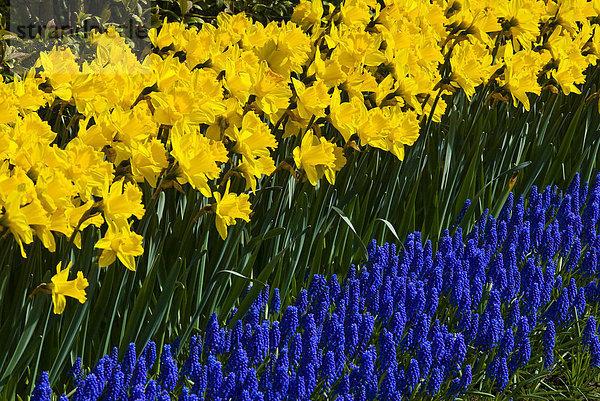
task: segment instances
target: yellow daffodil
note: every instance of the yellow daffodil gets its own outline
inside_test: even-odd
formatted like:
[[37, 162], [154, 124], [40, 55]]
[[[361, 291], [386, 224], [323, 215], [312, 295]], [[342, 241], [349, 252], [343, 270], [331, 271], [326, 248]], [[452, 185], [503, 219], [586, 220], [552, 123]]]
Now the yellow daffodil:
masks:
[[17, 191], [13, 191], [4, 201], [0, 202], [0, 206], [4, 209], [0, 213], [0, 225], [9, 229], [20, 247], [22, 257], [25, 258], [27, 257], [22, 243], [28, 244], [33, 241], [33, 235], [32, 230], [29, 226], [27, 216], [21, 208], [21, 201], [23, 194]]
[[[30, 113], [21, 118], [17, 119], [13, 129], [9, 131], [10, 135], [17, 146], [17, 150], [11, 155], [11, 162], [21, 167], [26, 171], [39, 168], [44, 162], [45, 153], [56, 136], [56, 133], [52, 131], [48, 123], [42, 120], [37, 113]], [[31, 135], [34, 131], [37, 135]]]
[[293, 156], [297, 167], [304, 170], [309, 181], [312, 185], [316, 185], [319, 179], [324, 175], [331, 184], [335, 184], [335, 172], [341, 170], [347, 160], [343, 155], [343, 150], [332, 143], [328, 142], [325, 138], [316, 136], [309, 130], [303, 137], [300, 147], [296, 147], [293, 151]]
[[259, 67], [260, 60], [254, 52], [241, 49], [237, 44], [231, 47], [226, 51], [216, 56], [212, 61], [214, 70], [224, 71], [224, 78], [223, 87], [232, 95], [238, 99], [240, 106], [244, 106], [248, 100], [253, 83], [253, 77], [255, 77]]
[[67, 235], [71, 235], [75, 228], [79, 229], [75, 233], [74, 244], [81, 250], [81, 231], [91, 225], [100, 228], [105, 223], [105, 219], [95, 206], [95, 204], [91, 199], [85, 203], [69, 208], [65, 208], [64, 214], [70, 229]]
[[244, 155], [249, 163], [253, 163], [254, 159], [260, 157], [266, 157], [270, 156], [269, 148], [273, 149], [277, 147], [277, 142], [274, 135], [270, 131], [269, 126], [261, 120], [256, 113], [251, 111], [245, 114], [240, 128], [234, 127], [231, 137], [235, 142], [233, 149], [234, 152]]
[[112, 146], [123, 143], [127, 148], [137, 147], [140, 144], [155, 136], [158, 131], [158, 127], [146, 102], [137, 104], [133, 109], [124, 110], [120, 107], [115, 107], [108, 116], [114, 130], [114, 142]]
[[212, 112], [201, 107], [202, 104], [199, 95], [191, 87], [181, 86], [170, 89], [169, 93], [155, 92], [151, 94], [152, 104], [155, 110], [154, 115], [154, 119], [158, 124], [169, 125], [174, 125], [178, 122], [184, 122], [193, 124], [206, 123], [213, 123], [215, 116]]
[[16, 95], [13, 90], [12, 85], [4, 83], [4, 78], [0, 76], [0, 96], [3, 100], [3, 104], [0, 110], [0, 124], [13, 123], [18, 120], [19, 114], [18, 103], [18, 99]]
[[268, 115], [274, 115], [279, 110], [286, 109], [289, 103], [292, 93], [284, 77], [271, 70], [265, 62], [262, 62], [258, 71], [255, 84], [252, 92], [256, 97], [256, 101], [259, 108]]
[[53, 251], [55, 247], [54, 239], [50, 231], [51, 226], [50, 215], [43, 207], [41, 203], [38, 199], [33, 199], [31, 202], [21, 208], [22, 213], [26, 216], [28, 224], [42, 241], [42, 244], [47, 248]]
[[342, 135], [345, 141], [349, 140], [351, 136], [357, 132], [362, 122], [366, 121], [368, 112], [366, 107], [362, 101], [357, 97], [352, 97], [349, 102], [341, 102], [341, 94], [339, 90], [335, 88], [331, 98], [331, 102], [329, 119]]
[[390, 108], [390, 124], [392, 128], [390, 129], [386, 140], [388, 146], [383, 149], [390, 151], [393, 154], [400, 160], [404, 160], [404, 146], [411, 146], [418, 139], [420, 126], [418, 117], [416, 112], [412, 111], [403, 111], [399, 105]]
[[[52, 96], [44, 91], [40, 90], [40, 86], [43, 82], [43, 78], [36, 77], [34, 69], [30, 69], [22, 79], [16, 79], [10, 84], [7, 85], [12, 87], [13, 94], [16, 96], [17, 106], [22, 112], [26, 112], [35, 111], [49, 102]], [[0, 88], [2, 85], [0, 82]]]
[[89, 284], [88, 280], [83, 275], [81, 271], [77, 271], [77, 277], [73, 280], [67, 280], [72, 263], [71, 261], [66, 268], [61, 270], [61, 263], [60, 261], [56, 268], [57, 272], [51, 279], [51, 283], [47, 285], [52, 294], [53, 308], [53, 312], [56, 314], [60, 314], [64, 311], [66, 304], [66, 296], [77, 299], [82, 304], [87, 300], [85, 290]]
[[310, 1], [306, 0], [301, 0], [297, 6], [295, 7], [292, 15], [291, 20], [301, 26], [303, 30], [306, 30], [318, 23], [319, 23], [323, 15], [323, 5], [322, 0], [314, 0]]
[[327, 58], [324, 60], [318, 47], [315, 50], [315, 54], [314, 59], [307, 72], [308, 76], [316, 75], [317, 79], [322, 80], [328, 88], [336, 86], [347, 80], [347, 73], [342, 67], [337, 59], [333, 59]]
[[125, 267], [132, 271], [135, 271], [135, 256], [140, 256], [143, 252], [142, 242], [143, 238], [136, 233], [131, 231], [128, 222], [121, 221], [114, 224], [110, 222], [106, 235], [96, 243], [95, 247], [102, 250], [98, 263], [100, 267], [105, 267], [110, 265], [118, 258]]
[[145, 212], [142, 202], [142, 192], [136, 185], [129, 182], [125, 183], [123, 179], [110, 183], [107, 176], [102, 192], [103, 199], [101, 207], [106, 219], [116, 221], [121, 220], [125, 220], [132, 216], [141, 219]]
[[519, 44], [523, 48], [527, 48], [531, 42], [535, 40], [535, 38], [539, 31], [538, 24], [544, 8], [543, 2], [539, 1], [517, 0], [510, 0], [512, 1], [500, 2], [498, 9], [498, 16], [504, 18], [503, 28], [512, 39], [513, 47], [517, 48]]
[[389, 115], [388, 109], [383, 109], [376, 107], [368, 110], [367, 115], [360, 125], [357, 133], [363, 145], [368, 145], [387, 150], [386, 147], [386, 138], [392, 128], [390, 123], [391, 119]]
[[131, 150], [131, 164], [132, 172], [137, 182], [143, 182], [144, 178], [154, 189], [156, 187], [158, 178], [163, 169], [168, 167], [167, 157], [168, 153], [163, 144], [157, 139], [152, 139], [152, 140], [142, 145], [136, 147]]
[[504, 53], [505, 64], [504, 81], [506, 88], [510, 91], [515, 107], [519, 100], [524, 106], [526, 110], [530, 110], [530, 102], [527, 93], [533, 93], [539, 95], [541, 92], [541, 87], [538, 82], [537, 72], [549, 61], [550, 56], [547, 52], [540, 54], [531, 50], [522, 50], [513, 54], [513, 48], [510, 42], [506, 46]]
[[296, 79], [292, 79], [298, 98], [297, 104], [299, 116], [304, 119], [310, 119], [313, 115], [317, 118], [325, 116], [324, 110], [330, 104], [330, 97], [328, 94], [328, 89], [324, 82], [320, 80], [316, 81], [313, 85], [307, 88], [302, 82]]
[[42, 76], [47, 77], [52, 87], [54, 95], [65, 101], [69, 101], [72, 97], [72, 84], [76, 76], [81, 74], [79, 65], [77, 64], [76, 57], [72, 52], [70, 48], [66, 47], [62, 48], [55, 47], [49, 52], [42, 52], [36, 66], [43, 68]]
[[53, 169], [46, 167], [39, 172], [35, 186], [36, 193], [38, 198], [43, 205], [45, 209], [52, 212], [59, 208], [65, 208], [73, 205], [72, 199], [78, 195], [75, 187], [71, 181], [67, 179], [62, 171], [58, 169]]
[[487, 83], [492, 76], [502, 65], [500, 64], [492, 65], [492, 56], [483, 44], [477, 43], [472, 44], [466, 41], [458, 44], [453, 50], [451, 57], [452, 74], [451, 79], [464, 90], [469, 100], [474, 93], [477, 86]]
[[257, 183], [257, 179], [262, 177], [264, 175], [269, 175], [273, 173], [275, 169], [274, 160], [270, 157], [261, 157], [250, 163], [244, 158], [242, 158], [242, 162], [237, 166], [237, 170], [242, 174], [246, 182], [245, 190], [252, 189], [252, 193], [256, 191]]
[[183, 38], [182, 34], [185, 28], [184, 24], [175, 22], [171, 23], [167, 22], [166, 16], [160, 29], [160, 32], [157, 28], [153, 28], [147, 33], [153, 45], [160, 49], [173, 45], [175, 49], [180, 50], [183, 46], [182, 40]]
[[377, 89], [377, 81], [373, 75], [365, 69], [360, 68], [358, 69], [354, 69], [348, 74], [346, 76], [345, 80], [341, 86], [341, 88], [348, 92], [349, 97], [354, 97], [358, 98], [364, 102], [363, 97], [363, 92], [375, 92]]
[[233, 15], [225, 13], [220, 13], [217, 17], [217, 23], [221, 31], [221, 38], [226, 44], [226, 45], [235, 43], [241, 40], [244, 33], [252, 26], [252, 20], [247, 17], [244, 12]]
[[228, 160], [227, 151], [223, 143], [211, 140], [205, 137], [197, 131], [197, 129], [175, 126], [173, 129], [171, 139], [172, 148], [171, 155], [177, 160], [179, 167], [179, 172], [177, 179], [180, 184], [188, 182], [205, 196], [210, 197], [212, 192], [208, 183], [208, 179], [217, 179], [221, 171], [218, 163], [223, 163]]
[[388, 74], [384, 79], [379, 82], [375, 91], [375, 101], [377, 105], [381, 106], [385, 100], [389, 100], [393, 99], [395, 102], [402, 101], [400, 97], [395, 95], [396, 90], [398, 89], [394, 78], [392, 74]]
[[66, 177], [74, 183], [80, 196], [84, 202], [90, 199], [91, 195], [101, 196], [102, 188], [104, 187], [106, 178], [112, 175], [114, 168], [113, 164], [105, 160], [105, 154], [91, 146], [85, 144], [80, 138], [76, 137], [67, 144], [63, 152], [58, 152], [57, 156], [59, 165], [63, 170]]
[[226, 187], [225, 192], [222, 196], [219, 192], [213, 192], [213, 196], [217, 202], [213, 206], [214, 213], [216, 214], [216, 218], [215, 222], [218, 231], [223, 240], [227, 238], [227, 227], [236, 224], [236, 219], [240, 218], [246, 221], [250, 221], [251, 205], [248, 194], [242, 194], [238, 195], [234, 193], [229, 193], [230, 181], [228, 181]]
[[186, 63], [189, 69], [191, 69], [210, 60], [219, 54], [220, 54], [220, 38], [216, 33], [216, 27], [211, 24], [202, 24], [200, 30], [189, 29], [184, 32], [187, 41], [186, 50]]
[[343, 1], [340, 14], [342, 20], [345, 25], [352, 26], [363, 27], [367, 25], [370, 19], [370, 15], [369, 4], [373, 6], [373, 2], [369, 2], [362, 0], [348, 0], [344, 2]]
[[350, 29], [341, 35], [334, 53], [334, 57], [339, 61], [341, 65], [350, 68], [355, 68], [359, 66], [376, 66], [382, 63], [386, 60], [385, 54], [379, 50], [382, 40], [381, 35], [373, 35], [363, 30], [358, 30]]
[[159, 92], [167, 92], [178, 83], [185, 82], [189, 80], [191, 72], [187, 65], [180, 63], [178, 59], [172, 55], [169, 55], [164, 58], [156, 54], [151, 54], [144, 59], [144, 65], [152, 71], [153, 79], [151, 85], [156, 85]]
[[212, 140], [221, 141], [225, 135], [232, 135], [234, 128], [242, 125], [242, 116], [243, 110], [238, 101], [237, 98], [231, 97], [224, 101], [226, 109], [223, 113], [219, 114], [215, 120], [215, 122], [209, 125], [206, 131], [206, 137]]
[[287, 23], [277, 27], [273, 26], [273, 36], [265, 45], [256, 50], [259, 57], [267, 62], [270, 68], [276, 73], [288, 78], [292, 72], [301, 73], [303, 66], [308, 62], [312, 43], [310, 38], [302, 29], [289, 20]]
[[588, 65], [586, 58], [582, 54], [582, 48], [588, 41], [592, 35], [591, 28], [582, 29], [579, 36], [573, 40], [567, 30], [558, 26], [548, 39], [548, 44], [554, 60], [556, 67], [550, 70], [549, 75], [556, 80], [566, 96], [572, 92], [579, 94], [580, 90], [574, 85], [578, 84], [583, 84], [585, 80], [584, 72]]

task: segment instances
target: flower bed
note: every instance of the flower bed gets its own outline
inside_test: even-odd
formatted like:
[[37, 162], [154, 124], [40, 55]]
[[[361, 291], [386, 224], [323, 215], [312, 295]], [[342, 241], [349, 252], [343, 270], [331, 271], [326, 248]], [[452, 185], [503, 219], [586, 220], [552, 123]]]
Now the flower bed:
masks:
[[[600, 174], [592, 185], [581, 184], [577, 175], [564, 195], [553, 186], [539, 193], [535, 187], [527, 198], [513, 199], [512, 193], [496, 219], [486, 211], [465, 238], [460, 227], [451, 235], [447, 229], [434, 250], [431, 241], [422, 244], [420, 233], [410, 234], [399, 253], [394, 245], [370, 243], [368, 260], [358, 267], [352, 266], [341, 284], [337, 277], [314, 276], [309, 287], [301, 291], [294, 303], [280, 311], [279, 291], [263, 290], [244, 318], [223, 328], [213, 314], [205, 331], [192, 338], [185, 352], [179, 352], [180, 344], [164, 345], [158, 363], [155, 344], [151, 341], [137, 358], [135, 345], [131, 344], [121, 363], [116, 349], [85, 375], [78, 360], [73, 369], [75, 390], [70, 400], [123, 399], [165, 400], [176, 394], [182, 400], [276, 400], [291, 399], [390, 400], [439, 396], [446, 400], [465, 393], [489, 395], [507, 392], [516, 395], [524, 388], [523, 378], [547, 373], [577, 358], [582, 379], [591, 379], [600, 365], [600, 345], [595, 318], [600, 298], [597, 255], [600, 249], [598, 226], [600, 199]], [[47, 373], [41, 375], [34, 392], [34, 401], [51, 399]]]

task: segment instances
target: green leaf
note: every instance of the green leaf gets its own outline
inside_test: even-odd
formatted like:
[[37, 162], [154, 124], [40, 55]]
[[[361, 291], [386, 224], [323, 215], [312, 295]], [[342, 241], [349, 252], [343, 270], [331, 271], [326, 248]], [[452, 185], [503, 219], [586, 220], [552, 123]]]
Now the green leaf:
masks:
[[388, 220], [382, 218], [378, 218], [375, 220], [380, 221], [382, 221], [388, 228], [392, 234], [396, 239], [396, 240], [400, 242], [400, 239], [396, 231], [393, 226]]
[[267, 285], [265, 282], [259, 281], [261, 280], [251, 278], [232, 270], [221, 270], [216, 273], [218, 274], [227, 274], [241, 278], [252, 283], [256, 282], [262, 285], [263, 287]]
[[367, 258], [368, 256], [368, 252], [366, 247], [364, 243], [361, 238], [356, 231], [352, 223], [348, 217], [343, 213], [343, 211], [338, 208], [334, 206], [332, 206], [332, 208], [341, 218], [348, 226], [358, 240], [360, 245], [363, 252], [364, 257]]

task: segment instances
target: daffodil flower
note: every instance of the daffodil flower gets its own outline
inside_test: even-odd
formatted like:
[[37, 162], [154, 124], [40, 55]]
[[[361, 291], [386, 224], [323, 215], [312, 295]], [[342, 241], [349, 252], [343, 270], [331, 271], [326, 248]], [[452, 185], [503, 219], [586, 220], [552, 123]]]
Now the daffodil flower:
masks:
[[293, 14], [291, 20], [301, 26], [303, 30], [307, 30], [314, 25], [320, 22], [323, 15], [323, 4], [321, 0], [314, 0], [310, 1], [306, 0], [301, 0], [299, 4], [294, 8]]
[[316, 185], [319, 179], [324, 175], [332, 185], [335, 181], [335, 172], [341, 170], [347, 160], [343, 155], [343, 150], [334, 144], [329, 142], [324, 138], [313, 135], [312, 131], [308, 131], [303, 138], [300, 147], [296, 147], [293, 151], [294, 160], [298, 168], [304, 170], [308, 179], [312, 185]]
[[213, 205], [213, 209], [216, 215], [216, 227], [222, 239], [226, 239], [227, 235], [227, 226], [234, 225], [236, 224], [236, 219], [241, 218], [247, 222], [251, 221], [249, 216], [251, 212], [249, 198], [249, 194], [242, 194], [238, 195], [234, 193], [229, 193], [230, 181], [228, 181], [226, 187], [225, 192], [222, 196], [219, 192], [213, 192], [213, 195], [217, 202]]
[[143, 252], [142, 241], [143, 237], [130, 230], [129, 224], [125, 221], [115, 222], [117, 223], [110, 222], [106, 235], [96, 243], [95, 247], [103, 249], [98, 262], [100, 267], [106, 267], [113, 263], [117, 258], [122, 262], [124, 266], [130, 270], [135, 271], [135, 256], [140, 256]]
[[53, 312], [56, 314], [60, 314], [64, 311], [66, 304], [66, 296], [77, 299], [82, 305], [87, 299], [85, 289], [89, 284], [88, 280], [84, 277], [82, 272], [78, 270], [76, 279], [72, 280], [67, 280], [72, 263], [71, 261], [66, 268], [61, 270], [62, 261], [57, 264], [57, 273], [51, 278], [51, 283], [47, 285], [52, 294], [53, 308]]
[[123, 179], [113, 182], [109, 182], [110, 177], [106, 177], [102, 192], [103, 198], [102, 205], [102, 209], [107, 220], [113, 220], [126, 219], [132, 216], [132, 215], [141, 220], [145, 212], [142, 200], [142, 193], [136, 184], [129, 183], [125, 183]]
[[256, 159], [253, 163], [249, 163], [244, 157], [241, 163], [237, 167], [238, 172], [241, 173], [246, 181], [245, 191], [251, 189], [253, 193], [256, 191], [257, 183], [257, 179], [265, 175], [270, 175], [275, 171], [275, 167], [273, 159], [269, 157], [263, 157]]
[[240, 128], [235, 127], [231, 136], [236, 143], [232, 151], [244, 155], [250, 164], [254, 163], [255, 158], [262, 157], [269, 157], [270, 153], [269, 148], [273, 149], [277, 147], [277, 142], [274, 135], [270, 131], [268, 125], [262, 121], [257, 114], [251, 111], [245, 114]]
[[324, 111], [330, 102], [330, 97], [328, 94], [328, 89], [323, 80], [318, 80], [311, 86], [307, 88], [302, 82], [292, 77], [292, 81], [298, 97], [297, 105], [299, 116], [303, 119], [310, 119], [313, 115], [318, 118], [326, 116]]

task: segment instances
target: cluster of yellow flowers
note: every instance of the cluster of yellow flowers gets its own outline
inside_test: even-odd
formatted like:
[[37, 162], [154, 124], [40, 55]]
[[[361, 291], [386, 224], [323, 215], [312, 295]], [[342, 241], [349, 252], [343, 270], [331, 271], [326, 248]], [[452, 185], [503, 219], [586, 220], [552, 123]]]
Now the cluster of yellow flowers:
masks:
[[544, 88], [558, 94], [581, 93], [576, 85], [585, 83], [584, 71], [591, 65], [595, 65], [600, 57], [600, 1], [572, 0], [553, 1], [505, 0], [496, 2], [480, 1], [470, 2], [466, 8], [458, 1], [444, 2], [443, 11], [446, 18], [443, 25], [448, 29], [443, 41], [446, 54], [450, 54], [450, 75], [451, 85], [460, 86], [469, 98], [475, 91], [476, 85], [496, 82], [496, 88], [490, 95], [497, 101], [508, 101], [511, 96], [515, 107], [520, 101], [528, 111], [531, 105], [526, 93], [539, 95]]
[[[576, 85], [585, 82], [584, 70], [600, 56], [600, 1], [568, 0], [562, 1], [500, 0], [496, 1], [346, 0], [341, 6], [324, 9], [321, 0], [301, 0], [289, 22], [263, 25], [242, 15], [219, 14], [216, 26], [205, 24], [199, 29], [186, 27], [181, 23], [166, 23], [149, 32], [154, 51], [140, 60], [114, 28], [91, 36], [97, 52], [92, 60], [80, 60], [66, 46], [41, 54], [34, 70], [13, 82], [0, 82], [0, 216], [0, 229], [12, 233], [26, 258], [23, 244], [30, 244], [36, 235], [49, 250], [55, 251], [55, 234], [71, 237], [81, 247], [80, 231], [90, 225], [103, 229], [103, 237], [94, 245], [101, 250], [98, 265], [107, 267], [118, 258], [128, 269], [135, 270], [135, 257], [143, 253], [142, 237], [131, 230], [132, 221], [146, 213], [139, 184], [145, 182], [157, 191], [188, 184], [213, 202], [205, 210], [215, 215], [218, 232], [226, 239], [227, 227], [251, 215], [250, 193], [257, 189], [257, 179], [285, 169], [315, 185], [324, 177], [333, 184], [336, 172], [344, 166], [346, 152], [368, 146], [388, 151], [403, 160], [404, 146], [412, 145], [418, 136], [421, 119], [426, 116], [438, 122], [446, 109], [446, 97], [461, 87], [470, 99], [476, 87], [493, 83], [492, 98], [530, 107], [527, 93], [539, 94], [544, 87], [566, 94], [579, 91]], [[83, 278], [67, 286], [68, 269], [59, 269], [53, 289], [76, 286], [82, 300]], [[300, 144], [290, 156], [277, 152], [280, 142], [297, 135]], [[244, 178], [247, 193], [230, 193], [229, 178], [236, 175]], [[48, 116], [60, 122], [66, 109], [74, 110], [58, 136]], [[331, 124], [340, 135], [326, 138], [324, 124]]]

